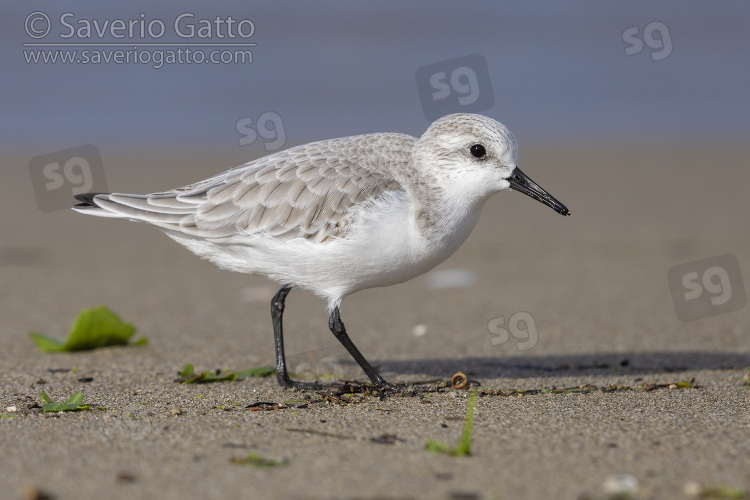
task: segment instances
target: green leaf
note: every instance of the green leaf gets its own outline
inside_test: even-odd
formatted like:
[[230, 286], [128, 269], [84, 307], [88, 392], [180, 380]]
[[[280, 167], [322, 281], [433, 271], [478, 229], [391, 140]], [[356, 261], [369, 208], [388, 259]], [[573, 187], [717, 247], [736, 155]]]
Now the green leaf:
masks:
[[[84, 310], [75, 321], [67, 340], [63, 341], [37, 332], [30, 333], [31, 338], [43, 352], [55, 352], [88, 350], [107, 346], [126, 345], [135, 332], [135, 327], [122, 321], [118, 316], [105, 306], [100, 306], [95, 308]], [[130, 345], [143, 345], [148, 342], [146, 338], [142, 338]]]
[[56, 402], [52, 402], [51, 398], [42, 390], [42, 398], [45, 403], [42, 408], [44, 412], [76, 411], [86, 410], [90, 409], [90, 405], [82, 405], [85, 395], [82, 393], [76, 393], [64, 403]]
[[195, 374], [194, 370], [194, 366], [192, 363], [188, 363], [181, 372], [178, 372], [178, 375], [182, 377], [189, 377], [194, 375]]
[[195, 375], [194, 364], [187, 364], [184, 369], [177, 374], [183, 378], [177, 380], [183, 384], [202, 383], [209, 383], [223, 381], [234, 381], [238, 379], [237, 374], [230, 372], [224, 374], [205, 371]]
[[748, 492], [742, 489], [723, 486], [719, 487], [706, 487], [701, 490], [701, 498], [737, 500], [748, 499]]
[[436, 453], [446, 453], [455, 456], [466, 456], [471, 454], [470, 447], [471, 447], [474, 413], [478, 395], [476, 389], [473, 389], [470, 395], [466, 419], [462, 437], [457, 447], [452, 449], [445, 443], [433, 440], [428, 440], [426, 447], [428, 451]]
[[84, 393], [75, 393], [66, 403], [73, 405], [79, 405], [82, 403], [85, 396]]
[[233, 458], [232, 461], [233, 463], [243, 465], [250, 465], [261, 469], [276, 467], [286, 465], [287, 461], [283, 460], [278, 461], [276, 460], [265, 459], [256, 453], [249, 452], [246, 458]]
[[209, 383], [223, 381], [236, 381], [238, 376], [234, 373], [221, 374], [217, 374], [206, 371], [204, 371], [193, 381], [196, 383]]
[[59, 352], [64, 350], [64, 342], [58, 339], [50, 337], [40, 333], [35, 332], [31, 332], [30, 335], [31, 338], [43, 352]]
[[445, 453], [449, 451], [449, 447], [446, 443], [429, 439], [426, 446], [427, 450], [434, 453]]
[[471, 451], [470, 450], [472, 438], [474, 415], [477, 399], [477, 392], [475, 388], [471, 393], [469, 401], [469, 407], [468, 409], [462, 438], [457, 447], [453, 450], [452, 455], [459, 456], [470, 455]]
[[183, 370], [177, 373], [182, 378], [177, 380], [183, 384], [200, 383], [209, 383], [223, 381], [235, 381], [242, 378], [253, 377], [265, 377], [275, 372], [275, 367], [263, 366], [238, 372], [214, 373], [206, 371], [196, 374], [193, 364], [187, 364]]
[[276, 368], [272, 366], [262, 366], [254, 368], [237, 372], [236, 373], [238, 379], [250, 377], [266, 377], [272, 375], [276, 373]]

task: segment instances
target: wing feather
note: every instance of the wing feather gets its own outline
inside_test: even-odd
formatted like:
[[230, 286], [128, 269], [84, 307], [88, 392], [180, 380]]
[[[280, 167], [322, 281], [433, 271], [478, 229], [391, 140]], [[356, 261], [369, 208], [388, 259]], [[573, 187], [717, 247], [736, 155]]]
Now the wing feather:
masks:
[[284, 239], [303, 237], [320, 243], [332, 237], [346, 237], [347, 226], [354, 220], [352, 207], [378, 198], [388, 192], [402, 189], [415, 138], [401, 134], [371, 134], [308, 144], [270, 155], [196, 183], [169, 191], [147, 195], [99, 194], [92, 198], [94, 205], [89, 208], [100, 209], [110, 215], [142, 220], [166, 228], [202, 237], [221, 238], [262, 233]]

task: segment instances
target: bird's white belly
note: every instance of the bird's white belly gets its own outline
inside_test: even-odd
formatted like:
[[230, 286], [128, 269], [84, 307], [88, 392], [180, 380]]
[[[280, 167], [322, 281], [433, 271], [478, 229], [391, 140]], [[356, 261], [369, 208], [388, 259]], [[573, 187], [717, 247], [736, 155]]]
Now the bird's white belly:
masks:
[[387, 198], [364, 213], [345, 238], [318, 243], [302, 238], [279, 240], [268, 236], [248, 235], [217, 241], [191, 238], [179, 233], [167, 233], [174, 239], [198, 255], [226, 269], [265, 276], [281, 283], [290, 283], [327, 299], [330, 307], [347, 295], [366, 288], [385, 286], [403, 282], [422, 274], [448, 258], [466, 239], [477, 222], [481, 208], [447, 228], [447, 236], [437, 240], [427, 238], [420, 229], [406, 197], [401, 195]]

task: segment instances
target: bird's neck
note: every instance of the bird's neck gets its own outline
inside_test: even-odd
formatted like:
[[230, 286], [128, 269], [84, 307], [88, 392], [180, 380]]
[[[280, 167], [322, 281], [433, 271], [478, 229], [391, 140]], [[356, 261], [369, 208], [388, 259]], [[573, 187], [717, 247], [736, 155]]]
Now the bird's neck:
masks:
[[441, 188], [433, 186], [428, 189], [420, 189], [416, 194], [417, 201], [413, 208], [418, 229], [424, 238], [439, 244], [447, 244], [459, 246], [467, 238], [478, 222], [484, 203], [487, 199], [476, 199], [472, 200], [455, 196]]

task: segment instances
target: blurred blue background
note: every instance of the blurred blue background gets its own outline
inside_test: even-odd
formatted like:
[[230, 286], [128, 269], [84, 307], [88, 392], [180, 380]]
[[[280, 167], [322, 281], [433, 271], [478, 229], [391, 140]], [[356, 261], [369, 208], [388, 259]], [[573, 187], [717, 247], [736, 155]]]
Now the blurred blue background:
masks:
[[[0, 21], [2, 104], [0, 127], [3, 148], [30, 157], [84, 144], [94, 144], [106, 155], [107, 150], [197, 148], [220, 151], [236, 148], [250, 159], [268, 150], [333, 137], [383, 131], [420, 134], [428, 127], [415, 76], [418, 68], [478, 53], [485, 59], [495, 103], [482, 113], [502, 121], [514, 131], [522, 148], [531, 143], [579, 143], [582, 147], [629, 143], [744, 141], [750, 132], [750, 29], [750, 4], [739, 2], [608, 3], [588, 2], [352, 3], [345, 2], [264, 4], [233, 1], [162, 6], [143, 1], [117, 5], [88, 5], [82, 2], [37, 2], [32, 6], [5, 4]], [[121, 50], [131, 50], [140, 43], [221, 43], [228, 38], [181, 38], [174, 33], [172, 22], [182, 13], [193, 13], [185, 22], [220, 19], [251, 20], [255, 29], [251, 37], [236, 41], [252, 43], [252, 64], [167, 64], [157, 69], [151, 64], [77, 64], [26, 62], [39, 49], [23, 43], [125, 43]], [[63, 36], [69, 31], [59, 20], [63, 13], [77, 30], [84, 22], [125, 20], [163, 21], [167, 32], [159, 39]], [[275, 142], [242, 134], [264, 114], [266, 127], [283, 126], [284, 140]], [[40, 39], [30, 37], [24, 23], [37, 10], [50, 18], [50, 32]], [[41, 30], [39, 20], [31, 28]]]

